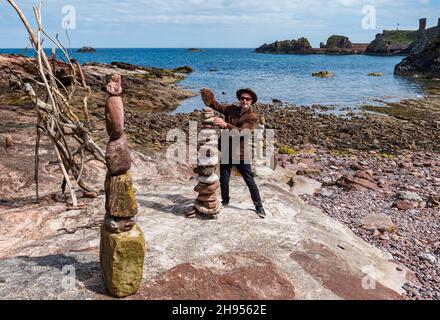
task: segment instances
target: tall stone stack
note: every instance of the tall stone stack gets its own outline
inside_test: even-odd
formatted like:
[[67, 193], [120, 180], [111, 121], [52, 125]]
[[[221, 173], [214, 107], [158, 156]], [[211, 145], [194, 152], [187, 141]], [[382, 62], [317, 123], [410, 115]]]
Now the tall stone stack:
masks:
[[122, 92], [121, 78], [120, 74], [114, 74], [106, 87], [108, 95], [105, 109], [106, 125], [107, 132], [110, 138], [106, 152], [107, 174], [105, 184], [106, 199], [105, 204], [106, 213], [103, 225], [101, 227], [100, 256], [100, 263], [106, 285], [110, 293], [117, 297], [125, 297], [138, 292], [142, 278], [144, 258], [146, 248], [144, 235], [140, 227], [135, 223], [134, 219], [138, 212], [138, 206], [135, 196], [132, 177], [130, 171], [132, 162], [128, 146], [128, 142], [124, 132], [124, 108], [121, 96]]
[[214, 124], [214, 113], [213, 109], [207, 107], [203, 109], [202, 116], [202, 129], [199, 135], [198, 144], [199, 155], [198, 158], [198, 164], [194, 170], [194, 173], [198, 175], [196, 179], [198, 183], [194, 189], [199, 194], [194, 204], [194, 212], [202, 217], [213, 219], [220, 213], [220, 204], [218, 195], [219, 185], [219, 176], [215, 173], [219, 163], [218, 152], [218, 145], [216, 127]]

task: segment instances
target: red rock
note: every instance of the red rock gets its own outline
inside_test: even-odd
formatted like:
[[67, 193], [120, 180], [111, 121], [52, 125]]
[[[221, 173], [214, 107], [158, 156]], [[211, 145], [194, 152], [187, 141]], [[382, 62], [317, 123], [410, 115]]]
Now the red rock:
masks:
[[13, 140], [11, 132], [9, 132], [6, 134], [5, 141], [5, 148], [8, 148], [12, 146], [13, 144]]
[[130, 170], [132, 161], [128, 147], [128, 143], [127, 139], [125, 135], [118, 139], [112, 140], [108, 143], [106, 155], [106, 161], [108, 170], [111, 175], [118, 175], [123, 174]]
[[120, 96], [110, 96], [107, 100], [105, 112], [106, 118], [106, 126], [107, 132], [111, 139], [118, 139], [123, 135], [124, 131], [124, 109], [122, 99]]
[[92, 191], [93, 192], [84, 192], [83, 195], [84, 198], [97, 198], [98, 196], [98, 194], [97, 193]]
[[197, 184], [195, 188], [194, 187], [194, 191], [202, 195], [210, 195], [215, 192], [217, 191], [220, 186], [219, 182], [217, 182], [211, 185], [207, 185], [202, 183]]
[[130, 298], [137, 300], [287, 300], [295, 298], [295, 288], [289, 279], [279, 271], [274, 263], [265, 257], [255, 252], [238, 252], [226, 254], [211, 258], [210, 266], [197, 265], [188, 263], [179, 265], [159, 275], [142, 285], [138, 293]]
[[395, 203], [395, 207], [396, 207], [400, 210], [410, 210], [414, 208], [414, 206], [412, 202], [408, 200], [399, 200]]
[[400, 300], [401, 296], [396, 292], [384, 286], [379, 282], [375, 282], [375, 287], [366, 289], [362, 287], [363, 281], [367, 275], [360, 270], [354, 270], [341, 258], [333, 252], [326, 246], [316, 242], [308, 241], [302, 243], [303, 250], [299, 251], [295, 251], [289, 256], [296, 262], [308, 273], [326, 288], [341, 298], [349, 300]]
[[197, 198], [197, 200], [204, 202], [210, 202], [218, 200], [218, 196], [216, 192], [213, 193], [209, 195], [199, 195]]
[[217, 199], [214, 201], [209, 201], [211, 202], [205, 201], [196, 200], [196, 205], [205, 208], [210, 209], [214, 209], [219, 207], [219, 203]]
[[373, 176], [368, 173], [369, 172], [363, 171], [358, 171], [355, 175], [355, 177], [361, 178], [369, 181], [373, 181], [372, 177]]
[[354, 189], [360, 191], [367, 189], [374, 190], [378, 190], [379, 188], [377, 184], [368, 180], [362, 178], [354, 177], [351, 175], [347, 174], [338, 179], [336, 183], [336, 184], [347, 189]]

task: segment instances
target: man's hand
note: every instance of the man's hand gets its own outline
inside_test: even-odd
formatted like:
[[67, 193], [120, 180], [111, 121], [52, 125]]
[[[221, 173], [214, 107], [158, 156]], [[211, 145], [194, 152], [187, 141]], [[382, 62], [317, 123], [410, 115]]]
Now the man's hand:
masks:
[[214, 125], [216, 125], [220, 127], [221, 128], [227, 128], [227, 124], [223, 119], [216, 117], [214, 119]]
[[201, 96], [203, 101], [205, 105], [209, 107], [210, 106], [215, 102], [215, 98], [213, 93], [208, 89], [206, 88], [202, 88], [200, 91]]

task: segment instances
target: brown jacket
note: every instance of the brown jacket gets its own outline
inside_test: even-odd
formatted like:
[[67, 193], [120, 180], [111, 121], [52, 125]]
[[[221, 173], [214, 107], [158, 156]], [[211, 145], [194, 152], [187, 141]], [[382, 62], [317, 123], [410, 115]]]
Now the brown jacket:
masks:
[[[227, 127], [228, 130], [236, 129], [241, 132], [243, 129], [247, 129], [251, 131], [255, 129], [258, 123], [258, 117], [251, 107], [242, 114], [240, 106], [234, 105], [227, 105], [221, 104], [215, 101], [210, 107], [217, 111], [221, 113], [225, 116], [225, 120], [228, 126]], [[239, 154], [240, 160], [244, 160], [244, 140], [243, 137], [240, 141], [240, 147]], [[229, 154], [230, 158], [233, 154], [233, 159], [238, 159], [238, 150], [231, 150], [233, 146], [230, 146]], [[252, 156], [251, 151], [253, 149], [249, 149], [249, 156]], [[219, 140], [219, 148], [221, 148], [221, 140]]]

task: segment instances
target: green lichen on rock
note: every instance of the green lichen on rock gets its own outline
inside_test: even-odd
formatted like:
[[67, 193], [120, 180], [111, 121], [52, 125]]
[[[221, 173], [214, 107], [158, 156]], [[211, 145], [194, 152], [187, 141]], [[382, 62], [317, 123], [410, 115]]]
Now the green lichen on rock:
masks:
[[135, 225], [131, 231], [117, 234], [108, 232], [103, 224], [101, 230], [100, 253], [100, 262], [103, 275], [108, 291], [114, 296], [122, 298], [136, 293], [139, 289], [143, 274], [143, 268], [146, 246], [143, 232], [139, 226]]
[[290, 155], [294, 155], [298, 153], [299, 152], [287, 146], [281, 146], [279, 149], [279, 154], [286, 154], [290, 156]]
[[133, 186], [133, 182], [132, 177], [130, 171], [122, 175], [116, 176], [107, 175], [105, 184], [106, 196], [106, 210], [107, 214], [113, 217], [122, 218], [130, 218], [136, 216], [138, 212], [138, 205], [135, 196], [135, 190]]

